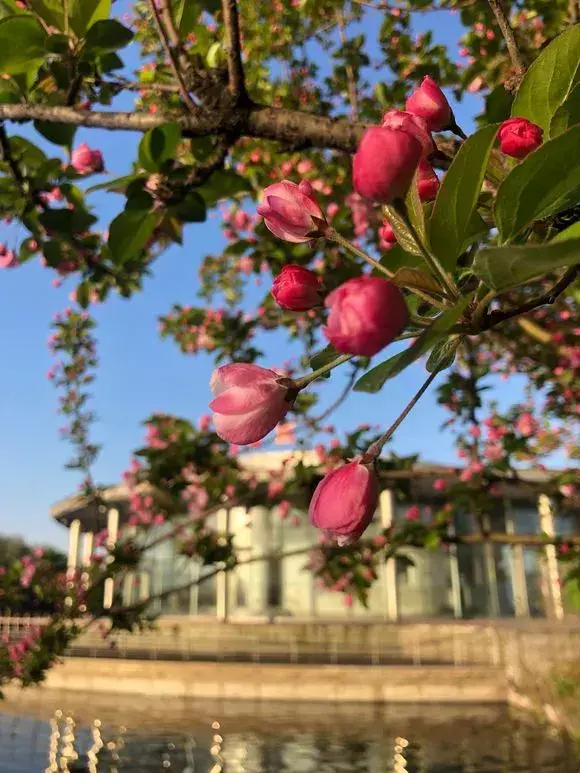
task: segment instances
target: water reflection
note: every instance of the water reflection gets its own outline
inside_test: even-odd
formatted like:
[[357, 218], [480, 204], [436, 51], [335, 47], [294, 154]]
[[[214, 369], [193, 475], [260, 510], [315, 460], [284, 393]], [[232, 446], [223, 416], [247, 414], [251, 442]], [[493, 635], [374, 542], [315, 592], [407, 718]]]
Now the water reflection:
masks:
[[240, 773], [579, 773], [580, 766], [568, 741], [522, 717], [511, 716], [504, 707], [423, 706], [401, 705], [389, 707], [326, 704], [312, 705], [231, 702], [188, 702], [161, 698], [157, 700], [101, 696], [55, 695], [42, 691], [9, 700], [0, 716], [0, 773]]

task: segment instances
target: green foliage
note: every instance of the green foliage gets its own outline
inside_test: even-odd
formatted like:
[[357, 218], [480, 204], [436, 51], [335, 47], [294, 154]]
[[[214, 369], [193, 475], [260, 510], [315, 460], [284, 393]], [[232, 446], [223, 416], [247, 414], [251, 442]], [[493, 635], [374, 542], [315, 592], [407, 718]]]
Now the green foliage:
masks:
[[576, 238], [542, 245], [527, 245], [492, 248], [483, 250], [477, 254], [473, 266], [474, 273], [483, 280], [488, 287], [498, 291], [503, 291], [560, 268], [574, 265], [580, 262], [580, 239]]
[[92, 53], [97, 52], [112, 52], [127, 46], [133, 38], [133, 34], [130, 30], [115, 19], [104, 19], [106, 20], [97, 21], [92, 25], [87, 33], [85, 40], [86, 49]]
[[121, 264], [129, 260], [145, 248], [159, 222], [159, 217], [152, 213], [145, 213], [139, 209], [124, 211], [110, 223], [108, 245], [115, 262]]
[[151, 129], [145, 133], [139, 145], [139, 163], [147, 172], [156, 172], [160, 170], [165, 161], [172, 159], [175, 155], [178, 144], [181, 138], [181, 127], [175, 123], [168, 123], [161, 126]]
[[44, 138], [53, 143], [71, 149], [77, 128], [75, 125], [66, 124], [51, 123], [39, 121], [34, 121], [35, 128]]
[[459, 256], [463, 251], [470, 234], [472, 220], [486, 170], [490, 153], [497, 133], [497, 125], [491, 125], [480, 130], [466, 140], [455, 157], [443, 181], [438, 193], [429, 225], [430, 245], [445, 269], [453, 270]]
[[[574, 88], [580, 83], [580, 64], [578, 54], [580, 47], [580, 23], [560, 34], [541, 54], [529, 69], [519, 89], [512, 107], [512, 116], [524, 117], [543, 128], [547, 135], [552, 135], [551, 119], [566, 101]], [[558, 121], [553, 130], [558, 133]]]
[[363, 375], [354, 386], [355, 391], [375, 393], [381, 389], [385, 382], [402, 372], [405, 368], [430, 350], [438, 341], [444, 337], [460, 318], [471, 301], [471, 296], [463, 297], [453, 308], [442, 313], [429, 328], [422, 332], [411, 346], [377, 366]]
[[[92, 30], [94, 26], [108, 19], [111, 9], [111, 0], [69, 0], [69, 18], [71, 29], [78, 35], [82, 37], [87, 30]], [[119, 35], [119, 32], [113, 33], [115, 28], [111, 26], [107, 28], [101, 27], [100, 35], [102, 35], [104, 30], [109, 29], [111, 33]], [[114, 48], [121, 47], [120, 45]]]
[[535, 221], [548, 217], [564, 210], [577, 203], [580, 197], [580, 158], [577, 151], [580, 146], [580, 124], [570, 129], [544, 144], [515, 167], [501, 185], [498, 191], [495, 207], [495, 215], [501, 241], [506, 242], [510, 240]]
[[0, 72], [14, 74], [35, 72], [46, 55], [46, 34], [34, 16], [26, 14], [13, 15], [0, 20]]

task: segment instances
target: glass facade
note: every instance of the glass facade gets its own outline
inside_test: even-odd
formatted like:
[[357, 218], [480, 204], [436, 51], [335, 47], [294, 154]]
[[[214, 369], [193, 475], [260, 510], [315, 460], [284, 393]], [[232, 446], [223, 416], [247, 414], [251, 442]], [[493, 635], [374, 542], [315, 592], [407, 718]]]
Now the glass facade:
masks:
[[[308, 548], [318, 544], [318, 532], [309, 524], [306, 514], [293, 511], [285, 521], [280, 519], [275, 509], [238, 507], [213, 515], [212, 527], [234, 534], [234, 543], [241, 563], [232, 572], [219, 574], [199, 584], [194, 582], [214, 570], [177, 553], [171, 540], [161, 542], [145, 553], [140, 567], [123, 581], [122, 593], [125, 604], [163, 594], [155, 603], [154, 612], [166, 615], [207, 615], [222, 618], [309, 618], [334, 619], [346, 617], [397, 620], [542, 616], [552, 614], [554, 571], [558, 574], [557, 553], [551, 548], [495, 543], [449, 545], [434, 549], [404, 548], [395, 557], [377, 567], [378, 577], [370, 592], [368, 609], [356, 604], [350, 610], [345, 606], [343, 595], [318, 588], [313, 575], [305, 569]], [[538, 535], [551, 525], [560, 534], [579, 533], [580, 512], [569, 513], [565, 518], [542, 521], [537, 509], [525, 501], [498, 501], [496, 508], [479, 523], [471, 513], [460, 513], [451, 528], [456, 535], [479, 534], [481, 528], [493, 534]], [[391, 521], [402, 522], [410, 505], [396, 503], [388, 492], [381, 495], [381, 505], [366, 535], [372, 537]], [[422, 521], [429, 522], [436, 504], [416, 501]], [[166, 527], [159, 527], [146, 538], [155, 542]], [[279, 553], [298, 552], [280, 559]], [[263, 560], [243, 561], [265, 555]]]

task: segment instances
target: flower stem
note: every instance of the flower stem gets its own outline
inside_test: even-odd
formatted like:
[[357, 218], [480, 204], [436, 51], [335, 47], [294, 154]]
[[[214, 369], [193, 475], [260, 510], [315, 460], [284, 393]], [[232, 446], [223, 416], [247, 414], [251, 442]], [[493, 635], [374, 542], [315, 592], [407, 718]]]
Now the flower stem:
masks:
[[356, 256], [361, 258], [372, 266], [386, 275], [390, 278], [394, 277], [394, 273], [373, 258], [367, 253], [359, 248], [332, 228], [328, 228], [324, 236], [329, 240], [335, 242], [349, 251]]
[[396, 420], [382, 436], [376, 441], [370, 445], [363, 456], [364, 460], [368, 462], [375, 460], [380, 454], [384, 446], [408, 415], [422, 396], [426, 391], [439, 373], [439, 369], [435, 369], [429, 376]]
[[[385, 274], [388, 278], [392, 278], [396, 275], [392, 271], [370, 256], [370, 255], [353, 244], [334, 229], [329, 228], [325, 233], [325, 237], [330, 241], [333, 241], [346, 249], [356, 256], [361, 258], [378, 270]], [[416, 288], [412, 288], [412, 292], [431, 305], [441, 308], [446, 308], [438, 300], [433, 298], [428, 294]]]
[[457, 300], [459, 296], [458, 292], [450, 276], [433, 253], [426, 247], [411, 221], [404, 200], [398, 199], [393, 204], [394, 208], [404, 221], [406, 226], [413, 237], [425, 260], [431, 269], [433, 273], [441, 282], [452, 300]]
[[306, 387], [312, 382], [329, 371], [353, 358], [353, 355], [349, 354], [345, 354], [338, 357], [331, 362], [319, 368], [306, 376], [295, 380], [296, 387], [300, 390]]

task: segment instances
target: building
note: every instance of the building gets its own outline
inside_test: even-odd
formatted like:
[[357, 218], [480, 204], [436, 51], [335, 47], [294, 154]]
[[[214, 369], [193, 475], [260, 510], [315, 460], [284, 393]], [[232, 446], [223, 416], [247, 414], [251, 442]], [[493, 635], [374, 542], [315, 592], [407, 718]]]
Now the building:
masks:
[[[269, 557], [240, 565], [230, 572], [219, 574], [198, 585], [179, 590], [155, 602], [155, 611], [166, 615], [209, 616], [221, 619], [319, 619], [361, 618], [392, 621], [451, 618], [548, 617], [562, 618], [568, 610], [561, 586], [556, 547], [485, 542], [434, 549], [405, 548], [404, 554], [388, 560], [379, 570], [379, 578], [371, 590], [368, 610], [357, 604], [347, 610], [342, 595], [319, 589], [312, 574], [304, 569], [306, 554], [281, 558], [274, 555], [315, 545], [319, 536], [303, 516], [299, 526], [292, 525], [292, 519], [281, 520], [275, 511], [265, 507], [223, 509], [211, 518], [218, 531], [232, 533], [240, 560], [262, 556]], [[502, 483], [502, 495], [484, 527], [492, 533], [520, 535], [557, 535], [580, 534], [580, 511], [559, 517], [541, 488], [542, 476], [523, 473], [526, 484]], [[64, 500], [52, 507], [52, 516], [69, 529], [69, 569], [88, 564], [93, 550], [93, 534], [107, 527], [111, 544], [115, 542], [120, 527], [128, 520], [128, 488], [118, 485], [105, 491], [105, 505], [97, 509], [78, 496]], [[197, 579], [204, 570], [198, 562], [175, 553], [173, 543], [168, 539], [145, 553], [138, 570], [125, 578], [121, 591], [125, 604], [148, 598]], [[429, 517], [429, 508], [439, 508], [444, 499], [432, 489], [435, 478], [454, 476], [457, 470], [439, 465], [419, 464], [405, 474], [411, 478], [412, 502], [398, 503], [389, 488], [381, 492], [380, 505], [368, 533], [372, 534], [404, 517], [410, 503], [418, 505], [424, 518]], [[246, 454], [241, 460], [246, 469], [266, 477], [288, 455], [284, 452]], [[463, 513], [453, 525], [457, 535], [479, 533], [469, 513]], [[104, 598], [105, 607], [111, 606], [114, 589], [110, 580]], [[310, 452], [300, 452], [300, 458], [308, 465]]]

